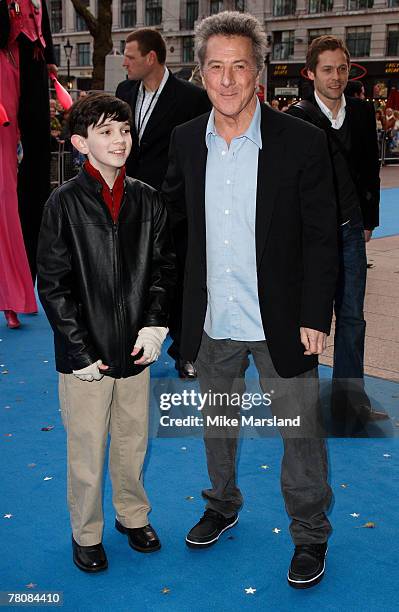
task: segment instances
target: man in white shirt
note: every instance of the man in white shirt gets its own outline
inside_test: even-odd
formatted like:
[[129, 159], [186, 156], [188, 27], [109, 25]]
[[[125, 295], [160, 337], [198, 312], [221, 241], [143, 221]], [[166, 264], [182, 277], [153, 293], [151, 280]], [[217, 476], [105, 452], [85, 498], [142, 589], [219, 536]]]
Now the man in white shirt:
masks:
[[350, 56], [344, 42], [335, 36], [325, 35], [314, 40], [308, 50], [306, 64], [309, 79], [314, 83], [314, 93], [311, 98], [290, 107], [288, 113], [311, 122], [325, 130], [328, 138], [334, 177], [336, 197], [338, 206], [340, 268], [334, 304], [336, 319], [334, 346], [332, 413], [338, 432], [359, 435], [368, 421], [376, 421], [388, 418], [385, 413], [373, 410], [369, 399], [364, 389], [364, 345], [366, 325], [363, 314], [367, 266], [365, 245], [371, 238], [373, 229], [379, 224], [379, 162], [374, 110], [368, 103], [360, 99], [345, 97], [344, 92], [347, 85], [350, 68]]

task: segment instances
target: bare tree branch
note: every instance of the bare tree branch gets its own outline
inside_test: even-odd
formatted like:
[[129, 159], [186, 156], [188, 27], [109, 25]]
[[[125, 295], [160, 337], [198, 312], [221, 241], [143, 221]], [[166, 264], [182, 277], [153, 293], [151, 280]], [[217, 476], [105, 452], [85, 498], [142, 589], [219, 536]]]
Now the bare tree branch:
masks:
[[105, 57], [113, 49], [112, 34], [112, 0], [98, 0], [98, 14], [96, 18], [87, 7], [83, 4], [82, 0], [71, 0], [76, 11], [84, 20], [90, 33], [93, 38], [93, 68], [92, 89], [103, 89], [105, 77]]
[[[83, 4], [82, 0], [71, 0], [72, 3], [77, 13], [84, 19], [90, 33], [91, 33], [93, 37], [97, 27], [97, 21], [94, 16], [88, 8]], [[112, 5], [112, 0], [110, 2]]]

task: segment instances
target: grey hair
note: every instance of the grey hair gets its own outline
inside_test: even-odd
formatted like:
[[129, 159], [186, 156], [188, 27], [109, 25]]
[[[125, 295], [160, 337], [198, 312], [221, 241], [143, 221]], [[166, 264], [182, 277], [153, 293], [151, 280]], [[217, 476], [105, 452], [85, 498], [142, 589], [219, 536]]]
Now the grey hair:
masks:
[[267, 43], [265, 32], [261, 24], [255, 17], [248, 13], [243, 13], [236, 11], [224, 11], [205, 18], [195, 27], [195, 46], [201, 68], [203, 68], [205, 60], [207, 44], [210, 37], [218, 35], [225, 36], [241, 36], [249, 38], [252, 42], [253, 52], [255, 59], [258, 72], [262, 70], [266, 53]]

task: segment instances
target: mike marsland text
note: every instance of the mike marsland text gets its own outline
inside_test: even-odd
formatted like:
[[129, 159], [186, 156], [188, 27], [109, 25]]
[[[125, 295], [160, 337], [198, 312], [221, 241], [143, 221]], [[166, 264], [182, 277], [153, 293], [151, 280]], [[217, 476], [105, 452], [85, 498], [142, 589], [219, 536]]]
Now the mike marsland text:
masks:
[[261, 418], [248, 415], [241, 415], [239, 418], [229, 417], [222, 415], [207, 415], [206, 417], [192, 416], [192, 415], [181, 418], [175, 418], [168, 415], [163, 415], [160, 419], [160, 425], [166, 427], [203, 427], [204, 425], [207, 427], [243, 427], [247, 426], [252, 427], [300, 427], [300, 416], [293, 418], [279, 418], [275, 416], [267, 418]]

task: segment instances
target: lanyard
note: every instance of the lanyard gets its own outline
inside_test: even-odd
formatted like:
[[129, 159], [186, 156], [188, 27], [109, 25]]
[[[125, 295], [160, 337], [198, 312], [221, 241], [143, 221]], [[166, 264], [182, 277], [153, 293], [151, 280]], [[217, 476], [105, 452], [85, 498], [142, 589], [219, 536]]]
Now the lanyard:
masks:
[[151, 98], [150, 103], [145, 113], [144, 114], [143, 118], [141, 118], [142, 111], [145, 99], [145, 89], [143, 85], [142, 84], [142, 88], [143, 96], [139, 112], [138, 123], [138, 135], [140, 139], [141, 137], [141, 131], [143, 127], [146, 118], [151, 108], [159, 89], [159, 86], [153, 94]]

